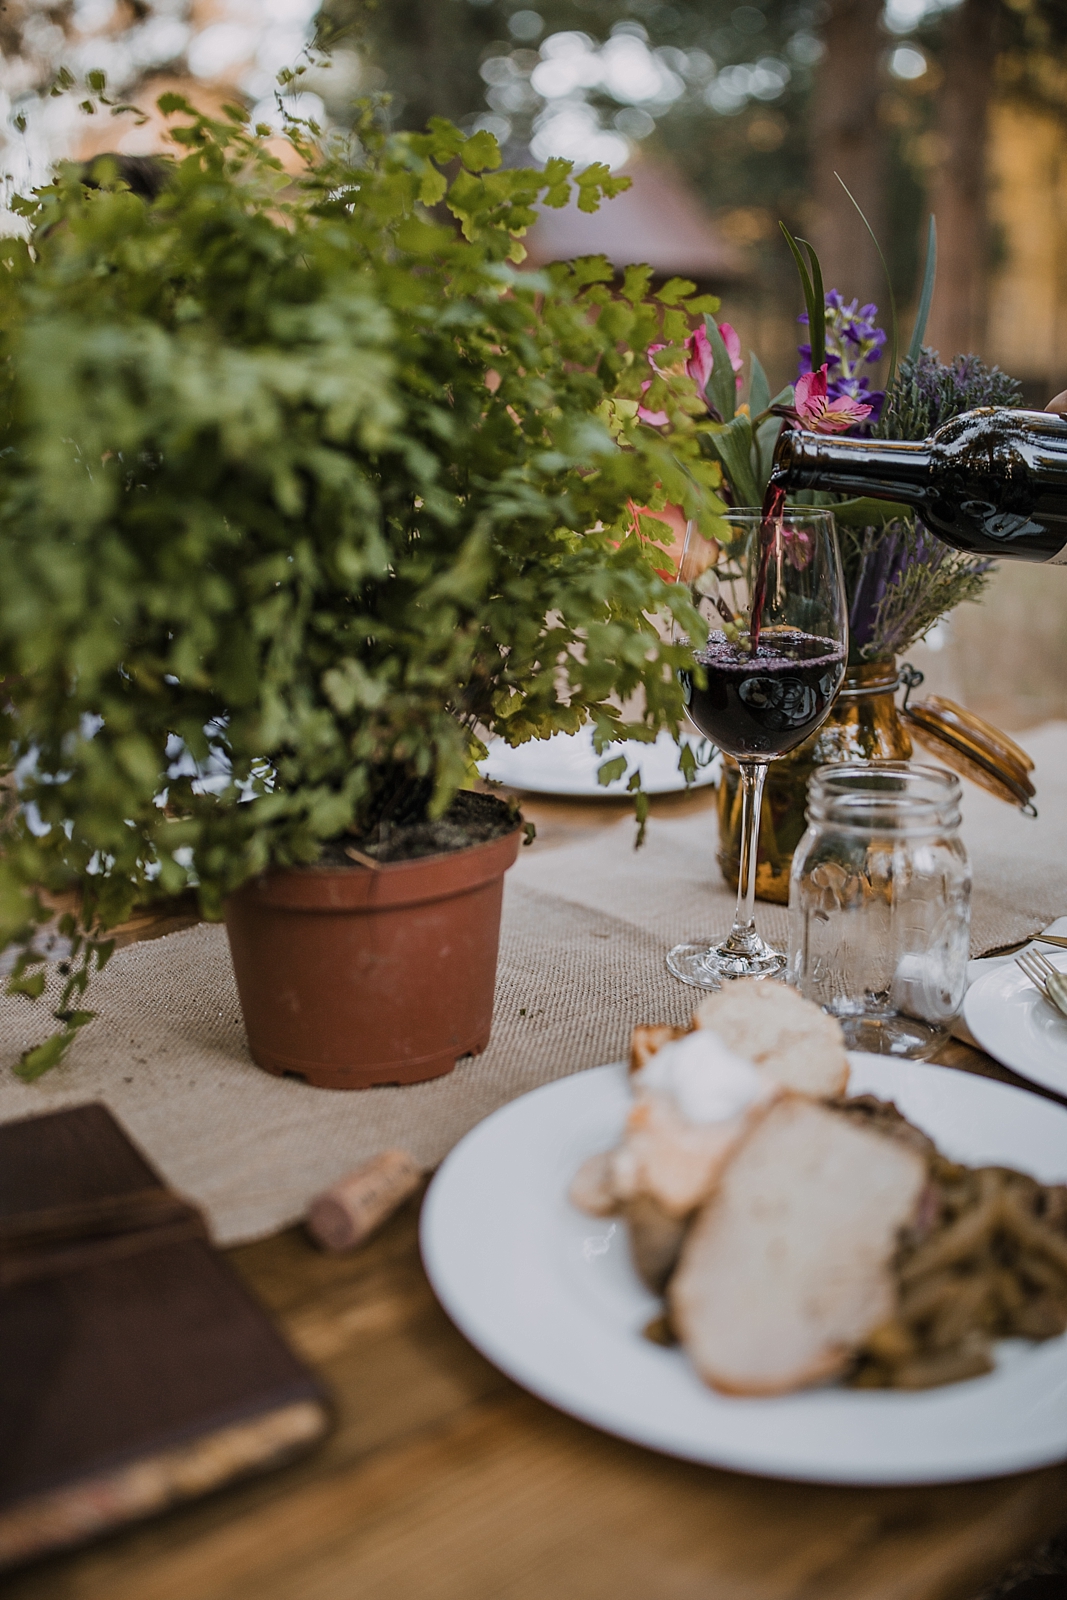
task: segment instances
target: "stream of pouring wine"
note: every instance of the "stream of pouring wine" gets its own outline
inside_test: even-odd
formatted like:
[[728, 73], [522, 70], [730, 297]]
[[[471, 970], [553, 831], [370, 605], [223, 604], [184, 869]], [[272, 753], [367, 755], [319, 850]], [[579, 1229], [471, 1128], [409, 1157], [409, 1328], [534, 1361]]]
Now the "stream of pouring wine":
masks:
[[772, 477], [765, 494], [761, 512], [757, 576], [752, 595], [750, 626], [750, 653], [755, 656], [758, 649], [763, 610], [765, 602], [770, 557], [779, 527], [786, 494], [785, 486], [775, 482]]

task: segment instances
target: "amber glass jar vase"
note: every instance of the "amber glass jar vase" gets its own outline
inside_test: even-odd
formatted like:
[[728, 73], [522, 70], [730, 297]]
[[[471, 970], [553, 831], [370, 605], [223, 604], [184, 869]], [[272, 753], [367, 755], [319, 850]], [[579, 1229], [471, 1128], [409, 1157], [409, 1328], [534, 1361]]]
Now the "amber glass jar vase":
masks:
[[[815, 769], [829, 763], [865, 760], [907, 761], [912, 753], [912, 742], [895, 700], [900, 678], [894, 657], [850, 666], [828, 720], [811, 739], [789, 755], [770, 764], [762, 801], [756, 892], [758, 899], [787, 905], [793, 853], [805, 831], [808, 782]], [[718, 793], [719, 865], [728, 884], [736, 886], [739, 868], [741, 801], [738, 765], [726, 755]]]

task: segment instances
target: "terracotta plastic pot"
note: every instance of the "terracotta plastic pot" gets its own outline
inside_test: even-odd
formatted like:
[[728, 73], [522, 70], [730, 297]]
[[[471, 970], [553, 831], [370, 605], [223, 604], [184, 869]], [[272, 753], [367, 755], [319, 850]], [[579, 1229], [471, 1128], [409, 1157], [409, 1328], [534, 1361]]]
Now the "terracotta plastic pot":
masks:
[[450, 1072], [459, 1057], [484, 1051], [490, 1036], [504, 873], [517, 856], [522, 829], [461, 851], [367, 869], [318, 867], [273, 870], [243, 886], [226, 904], [226, 926], [252, 1059], [272, 1074], [295, 1073], [319, 1088], [355, 1088], [422, 1081]]

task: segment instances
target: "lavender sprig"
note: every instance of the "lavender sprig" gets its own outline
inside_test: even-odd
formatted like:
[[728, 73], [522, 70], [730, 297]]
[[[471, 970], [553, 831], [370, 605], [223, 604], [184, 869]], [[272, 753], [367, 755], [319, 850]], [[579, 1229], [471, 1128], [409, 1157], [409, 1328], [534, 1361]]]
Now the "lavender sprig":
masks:
[[995, 564], [988, 559], [969, 557], [951, 549], [912, 519], [900, 519], [878, 527], [840, 528], [847, 592], [849, 599], [850, 659], [870, 661], [899, 654], [924, 635], [945, 614], [961, 602], [978, 599]]
[[904, 359], [875, 431], [877, 436], [889, 439], [924, 439], [943, 423], [964, 412], [982, 406], [1017, 407], [1022, 403], [1021, 385], [997, 367], [988, 368], [975, 354], [958, 356], [950, 365], [942, 364], [936, 351], [924, 347], [916, 360]]

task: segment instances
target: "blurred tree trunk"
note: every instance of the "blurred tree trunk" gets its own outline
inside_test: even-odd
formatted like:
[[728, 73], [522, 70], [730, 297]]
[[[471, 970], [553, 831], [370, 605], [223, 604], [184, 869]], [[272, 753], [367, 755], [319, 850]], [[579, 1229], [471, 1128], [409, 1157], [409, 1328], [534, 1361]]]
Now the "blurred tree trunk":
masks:
[[858, 296], [861, 303], [886, 301], [884, 277], [875, 247], [835, 174], [839, 174], [855, 197], [884, 246], [885, 186], [882, 137], [878, 116], [880, 62], [886, 43], [878, 24], [883, 0], [831, 0], [830, 16], [821, 34], [826, 51], [818, 72], [813, 101], [812, 126], [815, 217], [812, 240], [820, 256], [826, 287], [838, 287], [847, 298]]
[[938, 95], [938, 130], [943, 151], [931, 190], [931, 208], [936, 215], [938, 231], [938, 282], [925, 340], [947, 361], [957, 354], [981, 350], [985, 333], [990, 255], [989, 226], [986, 201], [989, 108], [994, 86], [1000, 0], [966, 0], [950, 18], [944, 56], [944, 80]]

